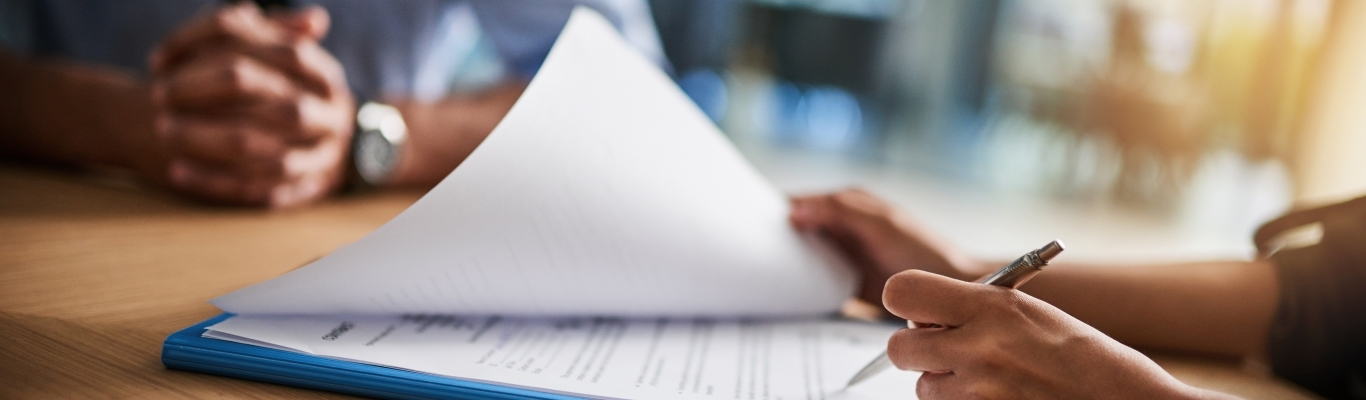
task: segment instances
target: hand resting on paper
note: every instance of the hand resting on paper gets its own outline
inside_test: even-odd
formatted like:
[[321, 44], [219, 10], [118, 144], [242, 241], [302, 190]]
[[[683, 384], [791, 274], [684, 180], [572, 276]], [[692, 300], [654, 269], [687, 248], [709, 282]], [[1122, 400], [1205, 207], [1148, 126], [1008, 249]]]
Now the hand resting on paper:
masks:
[[919, 269], [962, 280], [971, 280], [987, 273], [981, 265], [921, 228], [913, 219], [870, 194], [856, 188], [829, 194], [793, 197], [791, 221], [797, 230], [820, 233], [855, 267], [865, 275], [859, 297], [872, 304], [881, 304], [884, 283], [894, 274], [909, 269]]
[[1017, 290], [964, 282], [921, 271], [907, 271], [893, 276], [887, 283], [883, 301], [892, 313], [915, 323], [918, 328], [899, 330], [888, 342], [888, 356], [899, 369], [925, 371], [917, 384], [917, 395], [922, 399], [967, 398], [999, 399], [1010, 398], [1095, 398], [1172, 399], [1227, 398], [1231, 396], [1194, 388], [1178, 381], [1141, 353], [1120, 343], [1052, 306]]

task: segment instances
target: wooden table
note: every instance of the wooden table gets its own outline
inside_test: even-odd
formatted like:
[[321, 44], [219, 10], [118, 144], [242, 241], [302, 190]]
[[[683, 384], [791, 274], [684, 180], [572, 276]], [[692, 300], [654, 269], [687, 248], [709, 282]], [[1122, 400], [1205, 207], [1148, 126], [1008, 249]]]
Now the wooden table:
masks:
[[[228, 378], [165, 369], [159, 361], [161, 343], [168, 334], [219, 313], [206, 300], [235, 289], [279, 275], [367, 234], [414, 202], [421, 193], [385, 193], [336, 199], [306, 210], [275, 212], [201, 206], [169, 195], [64, 173], [0, 164], [0, 398], [100, 398], [271, 397], [334, 398], [340, 395]], [[1283, 382], [1243, 371], [1235, 362], [1183, 356], [1157, 355], [1157, 361], [1183, 381], [1252, 398], [1308, 398], [1305, 392]]]

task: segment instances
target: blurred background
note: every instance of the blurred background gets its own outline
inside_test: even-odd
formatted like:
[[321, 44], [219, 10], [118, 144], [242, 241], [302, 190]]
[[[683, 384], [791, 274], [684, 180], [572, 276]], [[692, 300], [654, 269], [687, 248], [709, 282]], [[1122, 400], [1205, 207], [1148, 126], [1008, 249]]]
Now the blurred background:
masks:
[[1313, 204], [1353, 197], [1366, 190], [1366, 125], [1366, 75], [1366, 7], [1356, 2], [1325, 0], [965, 0], [654, 0], [649, 2], [679, 86], [782, 188], [800, 192], [857, 184], [893, 199], [973, 253], [1006, 257], [1015, 248], [1032, 248], [1056, 236], [1084, 245], [1076, 255], [1195, 258], [1251, 255], [1250, 233], [1262, 222], [1297, 204]]

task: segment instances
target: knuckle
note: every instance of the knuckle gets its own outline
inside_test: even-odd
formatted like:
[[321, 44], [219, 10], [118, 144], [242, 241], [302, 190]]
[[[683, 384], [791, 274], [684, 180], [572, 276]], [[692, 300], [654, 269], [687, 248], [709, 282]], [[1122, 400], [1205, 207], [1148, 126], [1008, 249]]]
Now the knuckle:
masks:
[[293, 136], [300, 136], [306, 129], [306, 125], [305, 107], [297, 101], [281, 104], [277, 110], [282, 127], [288, 131]]
[[925, 373], [917, 380], [916, 389], [916, 394], [919, 399], [934, 399], [945, 398], [943, 390], [945, 376], [941, 374]]
[[931, 382], [922, 374], [921, 378], [917, 381], [916, 390], [917, 399], [935, 399], [933, 387], [934, 383]]
[[998, 310], [1006, 313], [1006, 315], [1017, 316], [1025, 315], [1032, 307], [1031, 299], [1026, 295], [1019, 291], [1015, 290], [993, 290], [993, 300], [999, 305]]
[[222, 34], [229, 36], [240, 36], [248, 29], [249, 21], [253, 8], [242, 6], [235, 7], [226, 7], [220, 9], [214, 13], [211, 22], [215, 30]]
[[272, 157], [276, 154], [278, 146], [273, 136], [257, 134], [252, 134], [247, 137], [244, 144], [244, 156], [248, 158], [257, 159], [263, 159]]
[[845, 189], [833, 194], [832, 198], [837, 205], [848, 208], [856, 205], [858, 201], [858, 193], [854, 192], [853, 189]]
[[250, 70], [252, 67], [248, 61], [240, 57], [232, 57], [227, 62], [222, 78], [228, 88], [238, 93], [244, 92], [248, 89], [249, 83]]
[[992, 382], [993, 383], [984, 382], [977, 385], [979, 386], [976, 390], [983, 399], [1010, 399], [1015, 397], [1014, 392], [1001, 387], [999, 384]]
[[882, 302], [891, 312], [896, 313], [903, 310], [902, 304], [904, 295], [907, 291], [909, 284], [905, 282], [905, 278], [900, 276], [904, 272], [890, 277], [884, 285], [882, 295]]
[[320, 61], [318, 66], [324, 78], [328, 81], [327, 83], [332, 86], [332, 90], [349, 96], [350, 95], [346, 79], [344, 68], [339, 60], [321, 48], [316, 48], [318, 52], [323, 53], [319, 58]]
[[915, 270], [908, 270], [896, 274], [889, 278], [883, 288], [882, 301], [889, 311], [899, 315], [905, 315], [914, 302], [912, 298], [924, 285], [924, 276], [926, 272]]
[[210, 25], [218, 32], [231, 32], [236, 25], [240, 16], [239, 12], [234, 8], [229, 7], [227, 8], [222, 8], [216, 11], [210, 16], [209, 21]]
[[901, 304], [905, 285], [897, 273], [887, 280], [883, 287], [882, 296], [882, 302], [885, 307], [894, 314], [900, 312], [902, 307]]
[[258, 180], [266, 180], [266, 182], [276, 182], [288, 172], [288, 162], [285, 162], [284, 157], [263, 157], [252, 160], [244, 160], [238, 165], [241, 172]]
[[975, 368], [985, 371], [1001, 371], [1005, 365], [1001, 357], [1005, 352], [1006, 345], [998, 340], [984, 340], [974, 347], [974, 351], [969, 353], [968, 360]]
[[875, 197], [860, 189], [847, 189], [834, 195], [834, 201], [839, 207], [867, 217], [876, 218], [880, 223], [890, 224], [892, 215], [891, 208], [886, 205]]
[[891, 276], [888, 280], [884, 288], [884, 292], [888, 294], [895, 294], [910, 293], [916, 291], [918, 287], [924, 285], [926, 272], [918, 270], [907, 270]]
[[976, 384], [970, 385], [964, 389], [964, 393], [962, 393], [962, 398], [973, 400], [982, 400], [995, 399], [996, 397], [992, 396], [989, 388], [984, 387], [984, 384]]
[[261, 160], [258, 165], [258, 174], [263, 178], [267, 178], [273, 180], [277, 180], [289, 174], [289, 164], [285, 157], [274, 157]]
[[910, 347], [913, 341], [908, 336], [909, 329], [901, 329], [896, 332], [888, 339], [887, 348], [887, 354], [890, 360], [900, 369], [906, 369], [914, 357], [914, 355]]
[[965, 357], [967, 365], [978, 374], [985, 376], [999, 376], [1017, 373], [1022, 370], [1027, 370], [1030, 366], [1020, 364], [1020, 359], [1015, 356], [1015, 352], [1020, 350], [1021, 346], [1020, 340], [1012, 337], [994, 337], [978, 341], [972, 351]]
[[312, 43], [304, 40], [293, 40], [285, 45], [281, 50], [282, 56], [282, 61], [285, 65], [285, 67], [297, 70], [301, 70], [306, 68], [307, 53], [311, 50]]

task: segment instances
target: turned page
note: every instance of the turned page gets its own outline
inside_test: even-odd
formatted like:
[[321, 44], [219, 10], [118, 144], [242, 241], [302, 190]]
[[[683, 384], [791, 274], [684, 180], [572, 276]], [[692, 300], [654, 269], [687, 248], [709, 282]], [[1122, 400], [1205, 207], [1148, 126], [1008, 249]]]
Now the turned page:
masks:
[[794, 232], [787, 221], [789, 206], [785, 196], [764, 179], [661, 69], [630, 47], [603, 17], [581, 6], [573, 15], [528, 89], [488, 138], [447, 178], [402, 214], [364, 238], [298, 270], [215, 299], [213, 305], [237, 314], [394, 314], [411, 313], [537, 315], [609, 315], [632, 316], [703, 315], [794, 316], [834, 312], [852, 292], [855, 275], [826, 258], [814, 243]]

